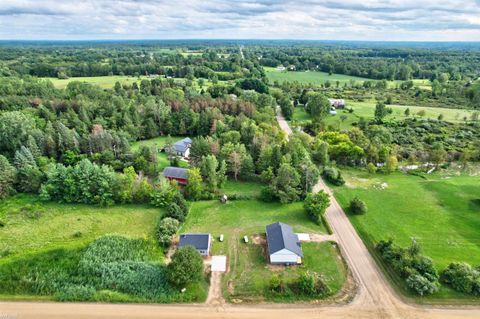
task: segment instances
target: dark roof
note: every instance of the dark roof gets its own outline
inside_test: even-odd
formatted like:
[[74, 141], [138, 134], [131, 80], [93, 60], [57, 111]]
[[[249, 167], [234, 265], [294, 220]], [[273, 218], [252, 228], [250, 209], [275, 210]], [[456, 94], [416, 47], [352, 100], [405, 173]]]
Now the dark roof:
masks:
[[267, 240], [269, 253], [271, 255], [283, 249], [286, 249], [296, 254], [301, 257], [303, 257], [301, 246], [297, 235], [293, 231], [291, 226], [280, 222], [276, 222], [278, 223], [271, 224], [266, 227]]
[[184, 168], [174, 167], [166, 167], [163, 171], [163, 176], [171, 178], [188, 179], [188, 170]]
[[190, 245], [194, 247], [199, 250], [208, 250], [209, 246], [210, 234], [181, 234], [180, 237], [179, 243], [179, 247], [189, 246]]
[[190, 146], [192, 142], [192, 140], [191, 139], [187, 137], [173, 144], [174, 147], [177, 152], [181, 152], [184, 153]]

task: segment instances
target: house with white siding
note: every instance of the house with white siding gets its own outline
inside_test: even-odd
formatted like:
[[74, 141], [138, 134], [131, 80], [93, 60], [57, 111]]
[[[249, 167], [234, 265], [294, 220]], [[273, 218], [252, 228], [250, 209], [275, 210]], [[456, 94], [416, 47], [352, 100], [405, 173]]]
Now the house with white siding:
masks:
[[303, 254], [300, 241], [297, 235], [293, 231], [290, 225], [279, 222], [266, 226], [266, 233], [269, 257], [271, 264], [297, 265], [302, 263]]

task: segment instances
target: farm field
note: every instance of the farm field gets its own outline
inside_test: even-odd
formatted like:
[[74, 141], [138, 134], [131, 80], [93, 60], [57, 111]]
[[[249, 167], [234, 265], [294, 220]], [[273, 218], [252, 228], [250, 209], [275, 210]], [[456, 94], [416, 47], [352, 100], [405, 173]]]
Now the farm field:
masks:
[[[273, 295], [268, 291], [268, 285], [272, 274], [267, 263], [264, 252], [265, 246], [262, 245], [266, 225], [278, 221], [290, 224], [296, 232], [319, 233], [327, 233], [325, 226], [315, 224], [309, 220], [303, 210], [301, 203], [284, 205], [277, 203], [267, 203], [255, 200], [246, 201], [241, 200], [237, 201], [231, 201], [227, 204], [222, 204], [217, 201], [194, 202], [186, 222], [182, 226], [180, 232], [210, 232], [215, 239], [213, 246], [213, 254], [224, 254], [228, 256], [230, 270], [223, 278], [222, 289], [227, 300], [238, 299], [256, 302], [265, 301], [295, 300], [295, 298], [285, 296], [281, 297]], [[346, 275], [346, 269], [333, 244], [325, 243], [311, 243], [303, 244], [305, 265], [290, 268], [276, 267], [275, 273], [284, 275], [287, 282], [298, 277], [299, 273], [306, 270], [321, 272], [333, 293], [338, 292], [344, 283]], [[246, 245], [242, 240], [243, 236], [248, 236], [251, 241]], [[225, 236], [224, 242], [219, 242], [218, 238], [221, 233]]]
[[[378, 80], [341, 74], [334, 74], [330, 75], [329, 73], [316, 71], [280, 71], [273, 67], [264, 67], [267, 77], [271, 82], [278, 81], [279, 83], [286, 82], [292, 82], [296, 81], [300, 83], [306, 84], [321, 85], [328, 81], [330, 82], [332, 86], [335, 86], [337, 81], [338, 81], [340, 85], [353, 82], [357, 84], [361, 84], [365, 81], [376, 81]], [[424, 90], [431, 90], [431, 85], [429, 80], [425, 79], [413, 79], [414, 86]], [[394, 81], [388, 81], [388, 88], [395, 88], [405, 81], [396, 80]]]
[[[368, 247], [372, 249], [375, 243], [381, 240], [393, 239], [395, 243], [405, 247], [409, 245], [414, 237], [420, 245], [423, 254], [433, 259], [435, 267], [440, 271], [446, 267], [452, 262], [466, 262], [474, 266], [480, 265], [480, 207], [480, 176], [471, 176], [463, 175], [459, 176], [436, 173], [423, 178], [416, 176], [397, 173], [390, 175], [377, 175], [373, 177], [364, 172], [353, 170], [345, 170], [346, 186], [334, 188], [335, 196], [347, 212], [349, 200], [356, 196], [365, 201], [368, 207], [368, 211], [365, 215], [357, 216], [349, 215], [350, 220]], [[438, 299], [465, 299], [469, 298], [442, 286], [440, 291], [424, 299], [434, 302]], [[383, 182], [386, 187], [379, 187]]]
[[336, 81], [339, 81], [342, 85], [351, 81], [362, 82], [370, 79], [359, 77], [345, 75], [339, 74], [334, 74], [330, 75], [326, 72], [308, 71], [280, 71], [275, 68], [271, 67], [264, 67], [268, 79], [272, 82], [277, 81], [281, 83], [286, 81], [289, 82], [297, 81], [301, 83], [310, 83], [315, 85], [319, 85], [325, 83], [326, 81], [330, 81], [332, 85], [335, 85]]
[[[444, 121], [455, 123], [463, 122], [465, 117], [469, 119], [474, 111], [470, 110], [428, 107], [415, 106], [393, 105], [388, 105], [387, 107], [391, 108], [393, 112], [386, 116], [385, 120], [402, 120], [406, 118], [405, 111], [408, 107], [410, 111], [410, 117], [415, 117], [420, 118], [417, 112], [424, 111], [425, 115], [421, 118], [437, 119], [439, 115], [442, 115]], [[346, 100], [347, 108], [351, 108], [355, 111], [351, 114], [346, 110], [337, 110], [337, 115], [327, 117], [326, 122], [327, 124], [339, 129], [346, 129], [352, 126], [353, 123], [359, 121], [361, 117], [367, 119], [373, 119], [376, 103], [375, 101], [358, 102]], [[295, 108], [292, 120], [293, 123], [302, 125], [300, 123], [310, 120], [310, 115], [301, 106]], [[342, 115], [345, 118], [342, 120]]]
[[116, 82], [120, 82], [122, 84], [132, 84], [135, 82], [139, 82], [143, 79], [149, 79], [145, 76], [138, 77], [130, 76], [99, 76], [97, 77], [72, 77], [67, 79], [49, 78], [44, 78], [51, 81], [56, 88], [61, 89], [65, 88], [70, 82], [75, 81], [80, 81], [99, 86], [104, 89], [113, 88]]

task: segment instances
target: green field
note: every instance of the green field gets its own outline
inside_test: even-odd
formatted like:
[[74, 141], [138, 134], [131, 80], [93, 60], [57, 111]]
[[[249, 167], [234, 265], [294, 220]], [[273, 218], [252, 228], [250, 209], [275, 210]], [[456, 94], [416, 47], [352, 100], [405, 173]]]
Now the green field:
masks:
[[[278, 83], [289, 82], [298, 82], [304, 84], [311, 84], [317, 86], [322, 85], [328, 80], [331, 84], [335, 88], [337, 80], [342, 87], [346, 83], [351, 83], [360, 84], [366, 81], [376, 81], [378, 80], [341, 74], [330, 74], [325, 72], [311, 71], [281, 71], [271, 67], [264, 67], [267, 77], [271, 83], [278, 80]], [[414, 86], [418, 87], [425, 90], [431, 90], [431, 85], [429, 80], [425, 79], [413, 79]], [[388, 81], [388, 88], [395, 88], [405, 81], [396, 80], [394, 81]]]
[[[367, 245], [371, 248], [378, 240], [391, 239], [401, 246], [408, 246], [414, 238], [421, 244], [423, 254], [432, 258], [437, 269], [442, 271], [450, 262], [467, 262], [474, 266], [480, 266], [480, 177], [450, 175], [436, 173], [425, 178], [397, 173], [390, 175], [378, 175], [372, 176], [360, 171], [345, 170], [346, 186], [334, 188], [335, 196], [346, 210], [352, 197], [356, 196], [365, 201], [368, 207], [368, 212], [361, 216], [349, 216], [356, 229]], [[441, 291], [427, 298], [433, 299], [467, 298], [442, 286]], [[384, 190], [379, 186], [382, 182], [388, 185]]]
[[268, 67], [264, 67], [267, 77], [270, 81], [272, 83], [277, 80], [279, 83], [286, 82], [292, 82], [296, 81], [300, 83], [318, 85], [322, 84], [329, 80], [333, 87], [338, 80], [342, 85], [351, 81], [356, 81], [354, 82], [359, 83], [370, 79], [359, 77], [345, 75], [339, 74], [334, 74], [330, 75], [324, 72], [310, 71], [280, 71], [275, 68]]
[[120, 205], [106, 208], [79, 204], [61, 204], [50, 202], [41, 202], [37, 196], [29, 195], [19, 195], [0, 202], [0, 220], [6, 225], [0, 229], [0, 258], [0, 262], [16, 257], [58, 248], [70, 248], [83, 246], [99, 236], [112, 233], [122, 234], [133, 237], [152, 239], [154, 235], [154, 226], [160, 214], [160, 209], [141, 205]]
[[[255, 242], [265, 233], [265, 226], [278, 220], [292, 225], [296, 232], [327, 233], [325, 226], [315, 224], [308, 219], [300, 203], [284, 205], [277, 203], [265, 203], [257, 200], [241, 201], [231, 201], [227, 204], [222, 204], [217, 201], [206, 201], [194, 203], [186, 222], [181, 228], [180, 232], [206, 232], [211, 233], [215, 240], [213, 244], [213, 254], [223, 254], [228, 256], [230, 271], [224, 276], [222, 285], [224, 294], [227, 300], [239, 299], [258, 302], [264, 300], [277, 301], [286, 299], [270, 295], [267, 288], [270, 278], [275, 271], [284, 273], [287, 280], [295, 279], [301, 271], [308, 269], [322, 273], [334, 293], [339, 291], [345, 281], [346, 273], [345, 267], [335, 248], [329, 243], [316, 244], [310, 243], [304, 245], [305, 263], [302, 267], [278, 267], [274, 272], [270, 270], [263, 252], [264, 246]], [[248, 236], [251, 241], [246, 245], [242, 240], [243, 236]], [[221, 233], [225, 236], [224, 242], [219, 242], [218, 238]]]
[[56, 88], [61, 89], [65, 88], [70, 82], [74, 81], [78, 81], [85, 82], [90, 84], [99, 86], [104, 89], [113, 88], [116, 82], [120, 82], [122, 84], [132, 84], [135, 82], [139, 83], [143, 79], [150, 79], [145, 76], [138, 77], [130, 76], [99, 76], [97, 77], [74, 77], [66, 79], [50, 78], [44, 78], [51, 81]]
[[[464, 117], [470, 118], [474, 111], [470, 110], [428, 107], [396, 105], [388, 105], [387, 107], [392, 108], [392, 113], [385, 118], [385, 121], [392, 120], [402, 120], [406, 118], [405, 111], [408, 107], [410, 111], [410, 117], [415, 117], [420, 118], [419, 112], [424, 110], [425, 114], [422, 118], [437, 119], [440, 114], [443, 116], [443, 120], [454, 123], [463, 122]], [[354, 113], [350, 113], [346, 110], [337, 110], [337, 115], [329, 115], [326, 120], [326, 123], [338, 129], [346, 129], [352, 126], [352, 124], [359, 121], [361, 117], [367, 120], [373, 119], [376, 103], [375, 101], [358, 102], [354, 101], [346, 100], [346, 107], [354, 109]], [[309, 114], [305, 111], [303, 107], [300, 106], [295, 108], [292, 120], [292, 124], [302, 125], [302, 122], [309, 121], [311, 118]]]

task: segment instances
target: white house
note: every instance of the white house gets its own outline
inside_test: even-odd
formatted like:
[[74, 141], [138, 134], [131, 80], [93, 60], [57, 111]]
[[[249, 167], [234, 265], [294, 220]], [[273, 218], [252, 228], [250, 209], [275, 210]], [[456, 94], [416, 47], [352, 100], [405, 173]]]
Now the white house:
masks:
[[179, 240], [179, 247], [192, 246], [198, 251], [200, 255], [205, 257], [210, 255], [211, 239], [212, 239], [210, 234], [181, 234]]
[[180, 156], [184, 158], [188, 158], [189, 157], [190, 149], [192, 141], [191, 139], [187, 137], [173, 144], [174, 152], [175, 150], [176, 155]]
[[303, 254], [299, 238], [293, 231], [291, 226], [280, 222], [271, 224], [266, 227], [266, 231], [268, 250], [271, 265], [272, 264], [296, 265], [302, 263]]

